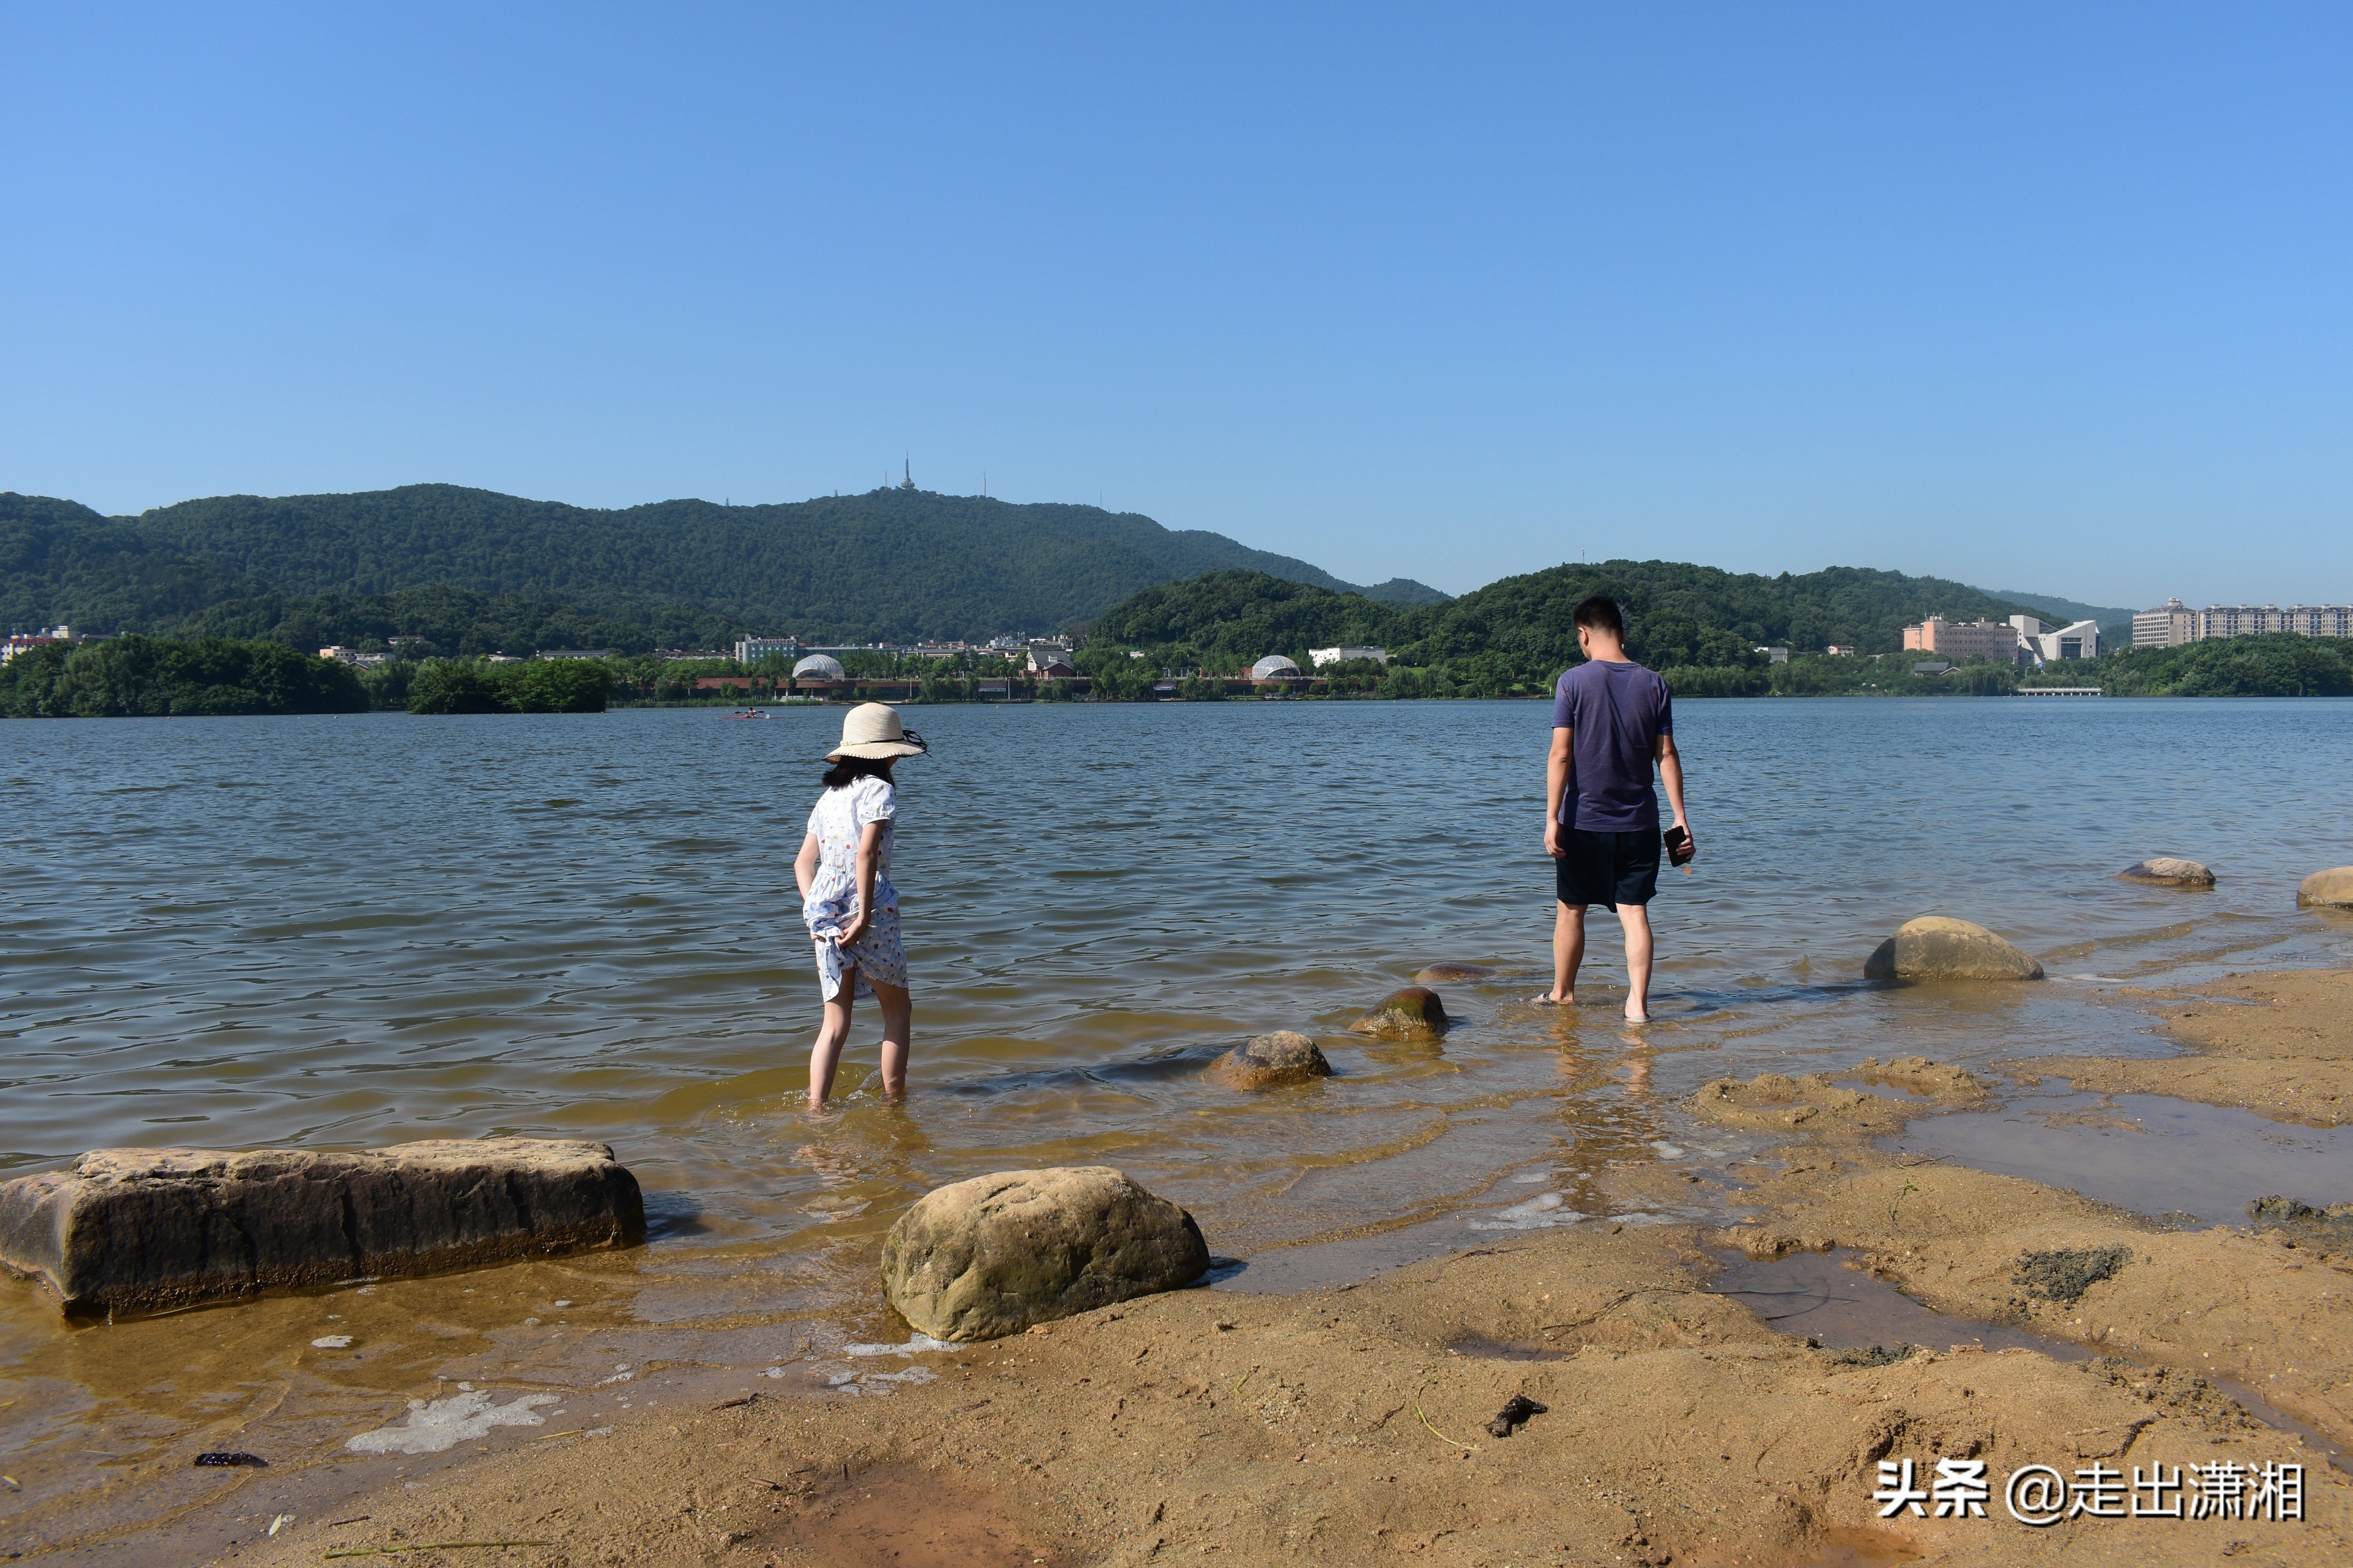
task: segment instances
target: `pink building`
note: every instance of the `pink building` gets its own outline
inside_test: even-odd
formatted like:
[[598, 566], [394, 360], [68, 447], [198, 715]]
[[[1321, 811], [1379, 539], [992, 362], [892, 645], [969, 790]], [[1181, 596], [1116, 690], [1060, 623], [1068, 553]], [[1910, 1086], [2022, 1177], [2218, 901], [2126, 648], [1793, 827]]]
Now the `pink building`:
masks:
[[1983, 621], [1956, 624], [1934, 615], [1922, 623], [1905, 628], [1905, 650], [1932, 653], [1957, 663], [1978, 656], [1996, 663], [2016, 663], [2021, 647], [2018, 628], [2006, 622]]

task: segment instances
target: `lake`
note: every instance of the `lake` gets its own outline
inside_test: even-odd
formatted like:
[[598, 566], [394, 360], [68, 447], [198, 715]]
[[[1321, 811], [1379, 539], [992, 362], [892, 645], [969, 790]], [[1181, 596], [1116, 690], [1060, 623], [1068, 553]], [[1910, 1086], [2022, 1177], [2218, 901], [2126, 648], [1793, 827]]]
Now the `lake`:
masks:
[[[537, 717], [17, 721], [0, 726], [9, 903], [0, 913], [0, 1170], [21, 1173], [110, 1144], [364, 1148], [408, 1139], [522, 1133], [607, 1141], [645, 1184], [652, 1232], [646, 1249], [74, 1330], [20, 1282], [0, 1288], [0, 1446], [43, 1496], [203, 1442], [317, 1452], [448, 1380], [482, 1378], [637, 1398], [650, 1367], [718, 1374], [837, 1363], [843, 1343], [895, 1331], [873, 1279], [881, 1233], [925, 1189], [1009, 1166], [1111, 1163], [1195, 1212], [1231, 1289], [1282, 1288], [1501, 1229], [1614, 1212], [1600, 1176], [1632, 1161], [1719, 1170], [1759, 1143], [1686, 1119], [1677, 1102], [1706, 1079], [1916, 1053], [1972, 1065], [2041, 1054], [2162, 1052], [2145, 1016], [2099, 1000], [2102, 987], [2349, 961], [2353, 922], [2294, 908], [2303, 874], [2353, 860], [2353, 701], [1770, 700], [1678, 704], [1699, 863], [1662, 879], [1655, 1025], [1626, 1028], [1615, 924], [1600, 910], [1579, 1010], [1529, 1006], [1548, 978], [1552, 869], [1541, 848], [1546, 704], [1323, 702], [913, 708], [934, 754], [903, 763], [896, 867], [917, 1009], [911, 1098], [895, 1107], [872, 1095], [874, 1010], [862, 1008], [832, 1113], [800, 1109], [818, 994], [790, 868], [841, 711], [790, 708], [755, 723], [689, 709]], [[1925, 912], [1978, 921], [2042, 957], [2052, 982], [1967, 995], [1865, 986], [1862, 959], [1898, 923]], [[1459, 1025], [1440, 1047], [1352, 1037], [1345, 1026], [1420, 965], [1446, 959], [1496, 966], [1493, 983], [1441, 987]], [[1201, 1079], [1210, 1056], [1277, 1026], [1316, 1034], [1338, 1076], [1307, 1089], [1243, 1097]], [[2157, 853], [2204, 859], [2221, 879], [2207, 894], [2136, 888], [2114, 873]], [[308, 1347], [329, 1331], [358, 1342], [333, 1359]], [[1653, 1204], [1619, 1222], [1697, 1215]]]

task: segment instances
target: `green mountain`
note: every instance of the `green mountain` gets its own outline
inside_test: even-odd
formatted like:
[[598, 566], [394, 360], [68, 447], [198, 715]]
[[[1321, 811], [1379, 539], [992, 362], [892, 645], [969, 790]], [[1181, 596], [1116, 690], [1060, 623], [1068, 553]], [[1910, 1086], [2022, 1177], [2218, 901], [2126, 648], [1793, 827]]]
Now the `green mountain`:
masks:
[[1512, 680], [1544, 679], [1579, 658], [1571, 616], [1576, 604], [1592, 592], [1609, 593], [1629, 614], [1629, 651], [1652, 667], [1741, 667], [1761, 662], [1757, 647], [1780, 645], [1818, 654], [1829, 644], [1856, 645], [1866, 655], [1900, 653], [1903, 627], [1936, 613], [1952, 619], [2006, 618], [2025, 609], [1956, 582], [1855, 567], [1767, 577], [1678, 563], [1615, 561], [1558, 567], [1504, 579], [1442, 605], [1397, 605], [1253, 573], [1228, 571], [1143, 590], [1094, 620], [1090, 644], [1188, 649], [1227, 664], [1280, 652], [1303, 662], [1309, 647], [1369, 643], [1387, 647], [1400, 662], [1418, 667], [1479, 661]]
[[[432, 589], [482, 626], [562, 622], [583, 639], [648, 647], [668, 636], [692, 642], [748, 629], [836, 642], [973, 637], [1071, 626], [1151, 584], [1219, 570], [1248, 569], [1339, 592], [1355, 589], [1303, 561], [1251, 549], [1211, 531], [1167, 530], [1142, 515], [894, 489], [790, 504], [734, 507], [682, 500], [610, 511], [438, 484], [346, 495], [212, 498], [111, 519], [69, 501], [0, 493], [0, 617], [16, 626], [66, 620], [100, 631], [201, 629], [211, 633], [349, 639], [343, 626], [399, 620], [405, 595]], [[1382, 600], [1443, 599], [1434, 590], [1401, 579], [1364, 591]]]

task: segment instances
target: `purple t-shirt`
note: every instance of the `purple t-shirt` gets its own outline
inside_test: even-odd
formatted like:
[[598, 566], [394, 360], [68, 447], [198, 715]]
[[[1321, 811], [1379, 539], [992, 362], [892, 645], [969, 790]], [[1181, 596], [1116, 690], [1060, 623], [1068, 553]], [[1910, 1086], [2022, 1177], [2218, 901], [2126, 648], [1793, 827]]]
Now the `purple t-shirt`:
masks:
[[1638, 664], [1591, 660], [1565, 671], [1556, 683], [1552, 726], [1571, 730], [1571, 773], [1561, 807], [1562, 825], [1591, 832], [1657, 831], [1661, 819], [1652, 783], [1655, 745], [1658, 736], [1672, 733], [1671, 696], [1662, 678]]

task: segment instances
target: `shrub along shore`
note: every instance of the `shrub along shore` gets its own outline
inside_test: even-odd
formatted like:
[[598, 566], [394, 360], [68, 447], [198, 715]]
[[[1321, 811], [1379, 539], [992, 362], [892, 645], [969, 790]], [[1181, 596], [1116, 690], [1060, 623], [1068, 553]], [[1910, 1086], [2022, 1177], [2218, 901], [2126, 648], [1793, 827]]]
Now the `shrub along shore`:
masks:
[[[586, 659], [398, 658], [364, 671], [269, 641], [132, 636], [35, 648], [0, 667], [0, 718], [127, 717], [328, 713], [398, 710], [426, 715], [603, 711], [607, 706], [730, 704], [801, 695], [844, 697], [839, 689], [797, 689], [786, 661]], [[1664, 666], [1670, 689], [1682, 698], [2005, 696], [2051, 687], [2098, 687], [2105, 696], [2353, 696], [2353, 647], [2291, 635], [2115, 652], [2102, 658], [2025, 670], [1977, 659], [1934, 674], [1914, 674], [1918, 654], [1834, 657], [1794, 653], [1786, 662]], [[1246, 661], [1184, 644], [1134, 649], [1096, 642], [1077, 653], [1078, 679], [1037, 679], [1010, 660], [966, 652], [944, 659], [857, 651], [842, 657], [849, 678], [889, 684], [871, 694], [903, 701], [1219, 700], [1266, 694], [1325, 699], [1542, 698], [1556, 673], [1486, 654], [1420, 666], [1359, 660], [1326, 668], [1314, 684], [1249, 681]]]

